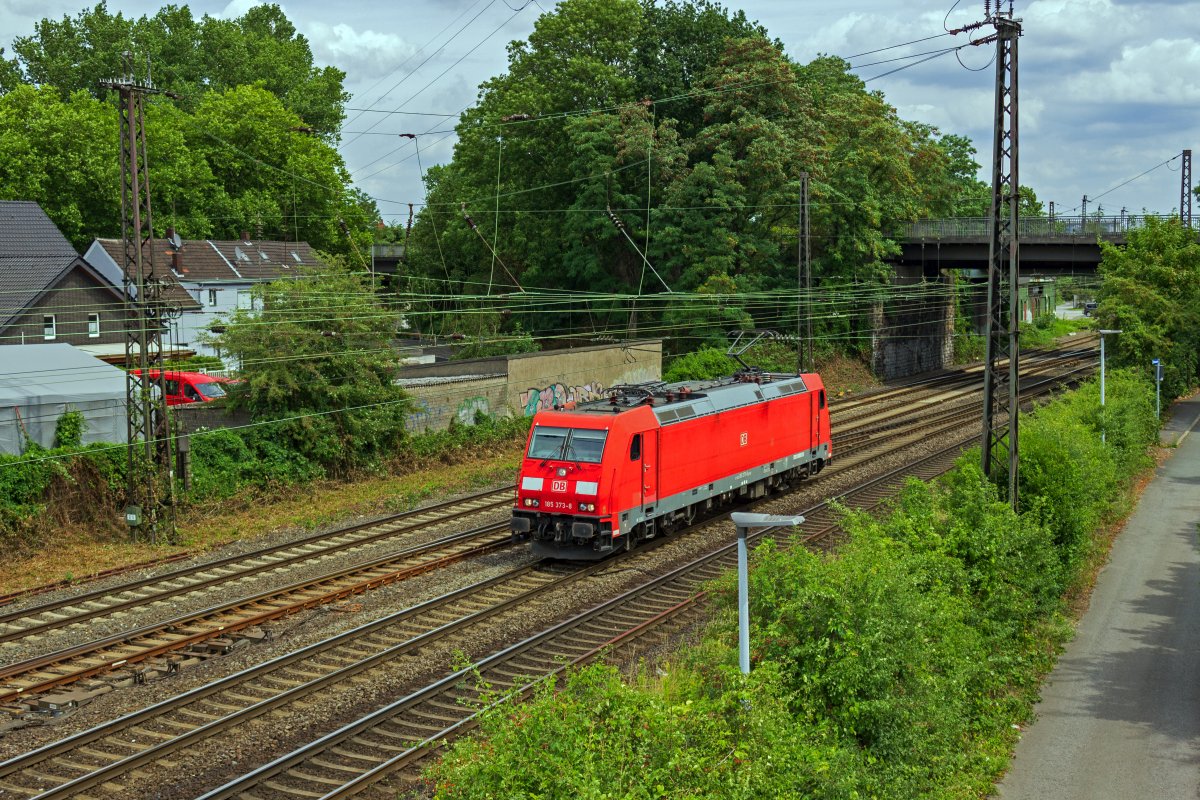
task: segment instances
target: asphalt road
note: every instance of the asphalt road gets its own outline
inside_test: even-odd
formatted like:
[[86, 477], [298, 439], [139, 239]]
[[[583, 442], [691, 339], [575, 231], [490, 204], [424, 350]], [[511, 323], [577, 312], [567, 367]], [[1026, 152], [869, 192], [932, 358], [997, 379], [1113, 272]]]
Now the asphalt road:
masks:
[[1088, 609], [1046, 686], [1036, 710], [1037, 719], [1018, 743], [1011, 769], [997, 789], [1003, 800], [1121, 800], [1159, 798], [1200, 798], [1200, 435], [1200, 398], [1177, 404], [1162, 441], [1179, 447], [1160, 468], [1114, 546], [1109, 563], [1100, 575]]

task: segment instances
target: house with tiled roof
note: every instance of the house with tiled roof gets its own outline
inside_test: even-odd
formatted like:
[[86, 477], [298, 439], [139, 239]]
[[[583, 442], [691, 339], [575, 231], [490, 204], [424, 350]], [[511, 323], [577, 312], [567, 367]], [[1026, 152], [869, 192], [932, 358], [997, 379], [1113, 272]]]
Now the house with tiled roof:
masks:
[[31, 201], [0, 201], [0, 345], [15, 344], [65, 343], [77, 346], [95, 355], [114, 346], [124, 355], [124, 296], [122, 290], [82, 258], [38, 204]]
[[[174, 335], [179, 345], [203, 355], [221, 355], [201, 339], [225, 314], [239, 308], [251, 308], [251, 289], [257, 284], [298, 275], [301, 267], [323, 267], [306, 242], [286, 242], [254, 240], [245, 232], [239, 240], [182, 240], [169, 227], [166, 238], [153, 239], [155, 270], [176, 287], [181, 312]], [[95, 239], [84, 257], [111, 280], [120, 281], [123, 258], [123, 242], [113, 239]]]

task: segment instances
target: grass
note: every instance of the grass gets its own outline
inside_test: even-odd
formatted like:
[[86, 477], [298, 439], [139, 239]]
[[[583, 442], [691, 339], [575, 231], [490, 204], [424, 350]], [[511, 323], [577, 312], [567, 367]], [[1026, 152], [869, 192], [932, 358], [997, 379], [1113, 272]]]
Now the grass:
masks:
[[183, 514], [178, 521], [180, 545], [153, 545], [124, 541], [104, 540], [93, 530], [60, 528], [51, 533], [45, 547], [31, 556], [0, 564], [0, 594], [67, 580], [79, 580], [102, 570], [138, 564], [186, 551], [201, 552], [234, 542], [284, 531], [308, 531], [362, 517], [378, 516], [410, 509], [432, 498], [453, 495], [511, 482], [516, 474], [524, 442], [515, 440], [507, 445], [494, 447], [487, 454], [470, 456], [458, 464], [432, 464], [413, 469], [397, 463], [384, 475], [368, 476], [346, 482], [325, 480], [269, 492], [244, 492], [228, 500], [204, 504]]
[[1050, 316], [1046, 316], [1039, 319], [1037, 324], [1021, 324], [1021, 348], [1046, 348], [1054, 346], [1056, 339], [1081, 331], [1090, 330], [1094, 324], [1088, 319], [1063, 319]]

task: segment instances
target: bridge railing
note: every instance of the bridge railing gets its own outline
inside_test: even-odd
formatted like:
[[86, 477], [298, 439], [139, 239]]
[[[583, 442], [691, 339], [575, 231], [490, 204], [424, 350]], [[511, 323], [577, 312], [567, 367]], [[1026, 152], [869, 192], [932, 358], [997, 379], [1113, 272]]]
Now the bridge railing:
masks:
[[[1120, 238], [1129, 230], [1144, 227], [1146, 219], [1153, 217], [1160, 220], [1177, 219], [1177, 215], [1126, 215], [1116, 216], [1087, 216], [1023, 217], [1019, 219], [1019, 238], [1026, 238]], [[963, 218], [929, 219], [899, 225], [897, 232], [898, 237], [908, 239], [988, 239], [991, 234], [991, 219], [986, 217], [967, 217]]]

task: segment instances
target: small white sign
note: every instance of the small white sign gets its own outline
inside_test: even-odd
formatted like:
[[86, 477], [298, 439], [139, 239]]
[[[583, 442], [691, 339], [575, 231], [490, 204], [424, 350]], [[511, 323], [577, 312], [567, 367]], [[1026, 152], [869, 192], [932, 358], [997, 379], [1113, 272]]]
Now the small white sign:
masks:
[[748, 443], [748, 432], [742, 432], [740, 435], [740, 446], [746, 446]]

